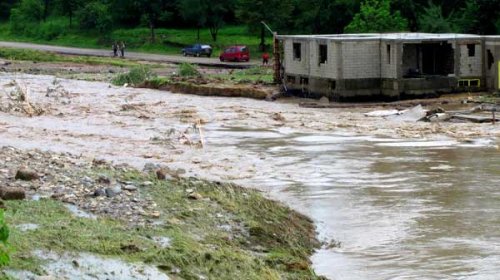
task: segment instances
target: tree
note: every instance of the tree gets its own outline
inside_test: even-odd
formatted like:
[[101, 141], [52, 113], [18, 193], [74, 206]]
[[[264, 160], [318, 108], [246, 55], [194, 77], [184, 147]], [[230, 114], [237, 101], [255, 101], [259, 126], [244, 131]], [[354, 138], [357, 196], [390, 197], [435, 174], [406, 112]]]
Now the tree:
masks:
[[18, 1], [16, 0], [4, 0], [0, 1], [0, 21], [2, 21], [8, 19], [10, 15], [10, 12], [11, 10]]
[[10, 14], [10, 32], [17, 34], [24, 34], [29, 33], [30, 35], [34, 35], [36, 27], [38, 26], [43, 17], [43, 3], [39, 0], [22, 0], [16, 8], [11, 9]]
[[206, 25], [207, 21], [207, 14], [205, 13], [205, 9], [201, 4], [202, 1], [198, 0], [183, 0], [178, 2], [178, 7], [179, 11], [184, 20], [195, 24], [197, 29], [197, 41], [200, 42], [200, 29]]
[[234, 10], [234, 6], [235, 2], [232, 0], [202, 0], [203, 4], [203, 7], [205, 10], [207, 18], [207, 25], [209, 29], [211, 36], [214, 42], [217, 41], [218, 32], [225, 22], [225, 17], [229, 12]]
[[248, 26], [250, 31], [254, 32], [258, 30], [260, 31], [260, 47], [261, 51], [265, 51], [265, 33], [267, 32], [264, 26], [261, 22], [264, 22], [270, 25], [275, 29], [279, 29], [287, 26], [291, 17], [291, 14], [293, 10], [293, 2], [290, 0], [239, 0], [236, 13], [238, 18]]
[[342, 33], [354, 16], [355, 12], [359, 10], [359, 0], [308, 0], [302, 0], [297, 3], [297, 11], [294, 17], [295, 29], [301, 32], [320, 34]]
[[85, 30], [96, 29], [102, 35], [108, 34], [110, 32], [112, 25], [112, 18], [109, 12], [109, 7], [99, 1], [94, 1], [85, 5], [82, 9], [78, 10], [77, 15], [78, 20], [81, 28]]
[[167, 8], [167, 4], [172, 1], [166, 0], [136, 0], [135, 4], [142, 16], [142, 20], [147, 24], [150, 30], [151, 36], [151, 42], [155, 43], [156, 39], [155, 29], [158, 21], [167, 20], [171, 16], [171, 12], [169, 12]]
[[480, 34], [496, 34], [500, 33], [500, 1], [496, 0], [467, 0], [465, 7], [460, 10], [457, 17], [457, 23], [462, 32]]
[[181, 14], [185, 15], [187, 20], [192, 20], [196, 17], [198, 17], [197, 26], [204, 23], [205, 26], [208, 27], [212, 38], [214, 42], [217, 41], [218, 30], [224, 25], [226, 16], [234, 9], [235, 0], [180, 0], [179, 7]]
[[75, 13], [79, 8], [82, 5], [81, 0], [58, 0], [55, 4], [60, 10], [63, 15], [68, 16], [69, 20], [69, 25], [71, 29], [72, 26], [73, 18]]
[[51, 0], [43, 0], [43, 1], [44, 8], [43, 17], [44, 22], [47, 18], [49, 13], [51, 2]]
[[428, 3], [425, 1], [420, 4], [421, 0], [394, 0], [391, 4], [391, 9], [400, 11], [401, 15], [408, 20], [408, 24], [409, 30], [413, 32], [417, 31], [419, 27], [418, 22], [418, 16], [421, 11], [420, 7]]
[[408, 30], [408, 21], [402, 17], [399, 11], [391, 12], [390, 0], [365, 0], [361, 5], [360, 12], [355, 15], [353, 19], [345, 29], [345, 32], [355, 33], [358, 32], [386, 32], [403, 31]]
[[450, 33], [459, 31], [454, 20], [455, 16], [453, 12], [445, 17], [443, 13], [442, 7], [435, 4], [431, 1], [429, 1], [428, 6], [423, 8], [423, 11], [418, 18], [419, 27], [421, 31], [433, 33]]

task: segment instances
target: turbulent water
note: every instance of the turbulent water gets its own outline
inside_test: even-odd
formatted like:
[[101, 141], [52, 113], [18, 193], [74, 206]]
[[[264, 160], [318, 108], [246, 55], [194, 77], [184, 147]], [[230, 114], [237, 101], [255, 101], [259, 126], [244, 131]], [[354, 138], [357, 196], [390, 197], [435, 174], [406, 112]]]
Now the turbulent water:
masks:
[[225, 140], [239, 138], [238, 147], [267, 157], [274, 165], [257, 176], [263, 185], [285, 187], [284, 192], [294, 207], [308, 214], [317, 221], [321, 237], [325, 239], [333, 238], [340, 247], [317, 252], [313, 259], [317, 272], [332, 279], [497, 279], [500, 274], [500, 159], [497, 144], [494, 140], [478, 140], [462, 144], [452, 140], [430, 141], [414, 141], [340, 135], [312, 135], [267, 133], [260, 139], [248, 139], [237, 131], [218, 131]]
[[[320, 110], [300, 108], [293, 102], [272, 103], [252, 100], [189, 96], [149, 90], [110, 87], [106, 84], [67, 80], [56, 80], [52, 77], [11, 74], [0, 75], [0, 104], [4, 111], [0, 113], [0, 145], [11, 145], [20, 148], [37, 148], [103, 158], [140, 167], [151, 162], [185, 169], [186, 175], [236, 182], [266, 191], [271, 197], [283, 200], [295, 209], [309, 215], [317, 224], [320, 238], [340, 246], [330, 249], [323, 249], [312, 257], [316, 271], [333, 279], [497, 279], [500, 274], [500, 156], [499, 146], [500, 125], [482, 124], [436, 124], [393, 121], [381, 118], [366, 118], [363, 110]], [[34, 107], [45, 109], [41, 116], [29, 117], [8, 108], [18, 108], [10, 94], [14, 89], [14, 80], [26, 89], [28, 99]], [[194, 123], [203, 124], [202, 130], [193, 129]], [[48, 90], [57, 86], [67, 91]]]

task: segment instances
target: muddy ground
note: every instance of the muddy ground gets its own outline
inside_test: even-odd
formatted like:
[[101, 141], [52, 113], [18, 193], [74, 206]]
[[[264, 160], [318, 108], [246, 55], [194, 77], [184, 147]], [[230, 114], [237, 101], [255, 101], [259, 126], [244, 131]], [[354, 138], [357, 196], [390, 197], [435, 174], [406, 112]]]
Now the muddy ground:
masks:
[[[388, 110], [387, 106], [372, 106], [316, 109], [298, 106], [304, 99], [286, 98], [271, 102], [240, 98], [204, 97], [146, 89], [129, 88], [112, 86], [108, 81], [115, 74], [127, 70], [117, 67], [23, 62], [4, 65], [5, 69], [0, 74], [0, 146], [11, 146], [24, 151], [33, 149], [74, 155], [85, 158], [110, 161], [116, 164], [127, 164], [142, 171], [146, 165], [175, 171], [176, 176], [188, 178], [192, 176], [205, 179], [241, 183], [249, 187], [259, 188], [275, 198], [284, 199], [277, 192], [252, 180], [274, 164], [267, 161], [265, 150], [249, 154], [240, 150], [235, 146], [225, 145], [227, 138], [238, 132], [240, 137], [251, 139], [266, 136], [270, 139], [281, 133], [315, 133], [334, 132], [338, 134], [370, 135], [378, 137], [449, 140], [467, 142], [474, 138], [491, 138], [498, 142], [500, 134], [500, 124], [459, 122], [417, 122], [396, 116], [364, 115], [375, 110]], [[427, 103], [424, 109], [431, 109], [438, 106], [448, 110], [465, 110], [473, 107], [484, 100], [481, 94], [458, 94], [437, 99], [434, 105]], [[135, 214], [126, 219], [145, 224], [158, 210], [138, 202], [136, 210], [110, 211], [110, 215]], [[64, 193], [58, 199], [65, 203], [70, 203], [99, 214], [99, 209], [67, 199], [87, 195], [83, 190], [75, 194], [63, 188]], [[175, 71], [175, 66], [156, 71]], [[230, 71], [208, 68], [204, 71]], [[129, 185], [123, 180], [121, 187]]]

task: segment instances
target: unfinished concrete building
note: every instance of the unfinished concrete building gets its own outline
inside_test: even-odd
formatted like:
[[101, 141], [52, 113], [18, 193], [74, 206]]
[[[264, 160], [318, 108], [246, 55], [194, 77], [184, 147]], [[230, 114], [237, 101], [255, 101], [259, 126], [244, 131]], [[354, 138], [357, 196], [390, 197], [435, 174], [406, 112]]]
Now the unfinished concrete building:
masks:
[[283, 81], [288, 91], [314, 97], [325, 96], [335, 100], [398, 99], [452, 92], [475, 90], [498, 90], [500, 86], [499, 76], [500, 72], [500, 36], [484, 36], [461, 34], [392, 33], [387, 34], [355, 34], [278, 36], [277, 38], [283, 45], [284, 56], [282, 60], [283, 72]]

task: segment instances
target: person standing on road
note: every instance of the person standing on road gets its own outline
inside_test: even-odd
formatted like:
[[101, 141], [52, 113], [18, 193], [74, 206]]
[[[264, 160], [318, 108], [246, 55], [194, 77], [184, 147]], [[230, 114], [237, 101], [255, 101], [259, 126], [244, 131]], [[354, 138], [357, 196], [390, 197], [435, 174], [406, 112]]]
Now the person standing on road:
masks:
[[268, 65], [269, 61], [269, 54], [266, 52], [262, 54], [262, 64], [264, 65]]
[[118, 47], [119, 47], [120, 52], [121, 54], [121, 58], [124, 58], [125, 45], [123, 41], [121, 41]]
[[115, 57], [119, 54], [117, 54], [118, 50], [118, 43], [115, 41], [112, 46], [113, 54], [114, 58]]

